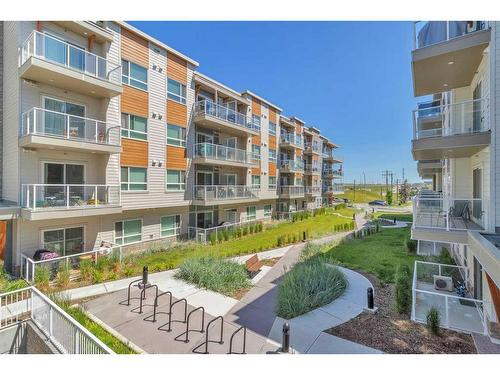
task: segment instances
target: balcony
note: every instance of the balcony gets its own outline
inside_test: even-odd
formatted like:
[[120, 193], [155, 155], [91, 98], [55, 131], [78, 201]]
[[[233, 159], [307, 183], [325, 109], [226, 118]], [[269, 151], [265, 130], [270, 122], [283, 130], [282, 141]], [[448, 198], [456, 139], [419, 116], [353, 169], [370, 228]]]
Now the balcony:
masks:
[[414, 132], [412, 144], [412, 152], [415, 160], [435, 160], [439, 159], [469, 157], [482, 150], [490, 144], [489, 100], [485, 98], [468, 101], [418, 109], [413, 112], [413, 126]]
[[304, 171], [304, 167], [302, 162], [291, 160], [282, 160], [280, 163], [280, 172], [287, 173], [303, 173]]
[[442, 172], [442, 162], [439, 160], [430, 160], [426, 161], [418, 161], [417, 164], [417, 170], [419, 174], [420, 177], [425, 179], [434, 177], [433, 176], [433, 174]]
[[335, 194], [343, 194], [344, 192], [344, 185], [342, 184], [333, 184], [331, 185], [325, 185], [322, 190], [324, 195]]
[[20, 147], [47, 149], [54, 149], [66, 151], [86, 152], [110, 154], [121, 152], [120, 137], [120, 126], [111, 124], [97, 120], [62, 113], [39, 108], [34, 108], [22, 114], [22, 128], [19, 143]]
[[486, 22], [478, 21], [426, 21], [414, 23], [414, 29], [415, 39], [412, 54], [412, 64], [414, 91], [415, 96], [428, 95], [470, 85], [472, 79], [483, 57], [483, 52], [490, 42], [490, 30]]
[[322, 191], [322, 188], [319, 186], [306, 186], [305, 189], [305, 195], [313, 196], [317, 196], [321, 195]]
[[246, 185], [195, 185], [194, 187], [193, 204], [202, 205], [207, 205], [227, 203], [228, 204], [250, 202], [259, 200], [259, 190]]
[[318, 165], [312, 164], [307, 164], [304, 166], [304, 170], [305, 174], [320, 174], [320, 168]]
[[323, 178], [327, 179], [338, 178], [342, 178], [343, 176], [343, 171], [339, 169], [339, 170], [334, 169], [330, 168], [325, 168], [327, 169], [323, 169], [322, 176]]
[[43, 33], [34, 30], [22, 46], [20, 60], [20, 77], [31, 80], [44, 83], [61, 88], [82, 93], [86, 95], [109, 98], [119, 95], [123, 92], [121, 81], [121, 66], [113, 63], [104, 58], [88, 52], [80, 48]]
[[260, 123], [254, 123], [252, 119], [243, 114], [208, 100], [204, 100], [196, 103], [194, 107], [194, 121], [197, 123], [202, 125], [207, 128], [236, 136], [248, 137], [250, 135], [260, 135]]
[[319, 155], [321, 154], [320, 147], [318, 144], [311, 143], [309, 142], [305, 142], [304, 145], [304, 153], [309, 154], [315, 154]]
[[413, 203], [413, 217], [412, 238], [419, 240], [423, 240], [440, 242], [463, 243], [468, 244], [467, 230], [477, 231], [485, 230], [487, 215], [485, 211], [488, 207], [487, 200], [480, 198], [459, 199], [443, 197], [440, 193], [429, 192], [416, 197]]
[[298, 186], [288, 185], [286, 186], [280, 186], [279, 189], [279, 196], [283, 198], [295, 198], [304, 197], [305, 193], [305, 189], [304, 186]]
[[253, 158], [251, 153], [244, 150], [238, 149], [210, 143], [199, 143], [194, 145], [193, 150], [193, 162], [195, 163], [215, 165], [223, 165], [249, 168], [257, 164]]
[[77, 217], [121, 213], [121, 195], [120, 186], [116, 185], [79, 185], [57, 184], [23, 184], [21, 194], [22, 217], [28, 220], [36, 220]]
[[70, 30], [85, 37], [87, 37], [91, 35], [95, 37], [95, 41], [99, 43], [113, 42], [113, 33], [105, 28], [97, 22], [93, 21], [51, 21], [54, 23], [66, 29], [66, 30]]
[[291, 133], [282, 133], [280, 136], [280, 147], [293, 149], [296, 148], [302, 149], [303, 147], [303, 142], [301, 137], [297, 137], [295, 134]]

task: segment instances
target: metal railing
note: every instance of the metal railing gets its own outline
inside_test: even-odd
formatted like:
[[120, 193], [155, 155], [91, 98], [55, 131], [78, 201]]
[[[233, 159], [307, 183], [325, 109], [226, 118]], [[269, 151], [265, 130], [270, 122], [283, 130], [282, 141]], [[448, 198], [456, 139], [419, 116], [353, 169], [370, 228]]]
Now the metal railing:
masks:
[[339, 169], [325, 168], [323, 170], [323, 176], [330, 177], [342, 177], [343, 175], [343, 171]]
[[196, 143], [193, 148], [193, 156], [215, 160], [229, 161], [234, 162], [245, 164], [253, 164], [254, 160], [251, 153], [241, 149], [231, 148], [226, 146], [209, 143]]
[[[486, 322], [484, 318], [485, 306], [485, 301], [477, 299], [471, 297], [470, 293], [466, 290], [465, 296], [459, 296], [456, 292], [457, 285], [467, 285], [468, 277], [468, 267], [419, 261], [415, 261], [412, 286], [412, 304], [411, 317], [414, 321], [425, 323], [427, 314], [431, 308], [435, 308], [439, 311], [440, 317], [440, 326], [450, 329], [454, 329], [460, 331], [475, 332], [483, 334], [488, 334], [488, 330]], [[441, 289], [436, 289], [436, 280], [441, 279], [441, 283], [449, 283]]]
[[57, 184], [22, 184], [21, 201], [22, 207], [34, 210], [48, 210], [78, 208], [103, 208], [109, 206], [119, 206], [121, 203], [121, 195], [120, 186], [116, 185], [79, 185]]
[[93, 77], [121, 85], [121, 66], [99, 56], [49, 35], [37, 31], [33, 31], [21, 47], [20, 65], [22, 65], [31, 57], [39, 58], [77, 71]]
[[36, 281], [37, 272], [42, 266], [49, 275], [49, 282], [56, 279], [58, 271], [62, 270], [67, 271], [73, 271], [72, 278], [79, 278], [80, 264], [81, 261], [89, 261], [95, 264], [101, 259], [113, 257], [118, 261], [122, 261], [122, 247], [115, 244], [109, 244], [107, 247], [103, 246], [99, 249], [71, 254], [43, 260], [35, 260], [27, 254], [21, 254], [21, 277], [28, 282], [33, 283]]
[[119, 146], [121, 138], [120, 135], [120, 125], [111, 125], [101, 121], [49, 110], [35, 107], [22, 114], [22, 136], [31, 135], [39, 135], [101, 144]]
[[449, 136], [463, 134], [470, 134], [484, 132], [490, 129], [489, 118], [489, 100], [485, 98], [468, 101], [441, 105], [437, 107], [431, 107], [419, 109], [413, 111], [413, 123], [414, 139], [433, 137]]
[[236, 199], [253, 199], [258, 198], [259, 194], [258, 190], [246, 185], [194, 185], [194, 200], [212, 201], [216, 201]]
[[285, 143], [286, 143], [297, 146], [298, 147], [303, 147], [303, 142], [302, 138], [293, 133], [281, 133], [280, 138], [280, 142]]
[[253, 122], [251, 118], [248, 117], [244, 114], [238, 112], [227, 107], [216, 103], [209, 100], [203, 100], [196, 102], [194, 108], [196, 116], [201, 114], [206, 115], [220, 119], [230, 123], [234, 125], [240, 126], [245, 128], [256, 132], [260, 132], [260, 125]]
[[463, 199], [436, 197], [434, 196], [428, 197], [416, 196], [413, 202], [413, 226], [416, 228], [437, 228], [447, 230], [480, 230], [485, 229], [487, 216], [484, 211], [488, 206], [487, 201], [481, 198]]
[[464, 35], [469, 34], [486, 29], [488, 26], [487, 22], [483, 21], [420, 21], [414, 23], [414, 49], [418, 49], [450, 40]]
[[192, 227], [188, 227], [188, 238], [200, 242], [205, 243], [210, 240], [213, 232], [216, 239], [220, 239], [224, 231], [236, 231], [237, 229], [249, 224], [254, 224], [261, 221], [256, 219], [251, 220], [242, 221], [235, 223], [207, 228]]
[[317, 195], [321, 194], [322, 188], [319, 186], [306, 186], [305, 189], [305, 194], [314, 195], [314, 194]]
[[280, 168], [282, 169], [291, 171], [296, 172], [303, 172], [304, 168], [304, 166], [303, 162], [292, 160], [281, 160], [280, 163]]
[[320, 173], [320, 168], [318, 164], [305, 164], [304, 167], [304, 171], [310, 173]]
[[334, 193], [339, 194], [344, 192], [344, 185], [342, 184], [333, 184], [331, 185], [323, 186], [323, 193]]
[[300, 196], [304, 196], [305, 192], [305, 190], [304, 186], [297, 186], [289, 185], [287, 186], [279, 186], [279, 195], [284, 195], [300, 197]]
[[6, 293], [0, 294], [0, 329], [27, 321], [32, 321], [48, 338], [50, 342], [56, 346], [59, 351], [66, 354], [115, 354], [112, 350], [102, 342], [56, 304], [48, 298], [35, 287], [30, 287]]
[[320, 152], [320, 146], [317, 144], [316, 144], [309, 142], [305, 142], [304, 145], [305, 151], [309, 151], [309, 150], [313, 152], [318, 153]]

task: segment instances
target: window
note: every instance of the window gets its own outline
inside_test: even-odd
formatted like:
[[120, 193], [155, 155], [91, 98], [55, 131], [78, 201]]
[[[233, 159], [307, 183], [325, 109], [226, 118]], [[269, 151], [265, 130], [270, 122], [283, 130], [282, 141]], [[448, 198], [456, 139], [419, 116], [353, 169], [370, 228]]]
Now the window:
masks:
[[277, 158], [276, 154], [276, 150], [270, 149], [269, 150], [269, 161], [272, 162], [276, 162]]
[[269, 122], [269, 134], [272, 135], [276, 135], [276, 130], [277, 128], [275, 123], [271, 122]]
[[186, 86], [176, 81], [169, 78], [167, 82], [167, 95], [168, 99], [170, 99], [180, 103], [185, 104], [186, 102]]
[[148, 90], [148, 84], [147, 69], [143, 67], [129, 61], [122, 59], [122, 83], [144, 90]]
[[175, 125], [167, 124], [167, 141], [166, 143], [170, 145], [184, 147], [186, 146], [186, 132], [185, 128]]
[[140, 242], [142, 239], [142, 219], [134, 219], [132, 220], [127, 220], [115, 222], [115, 243], [118, 245], [122, 245]]
[[147, 119], [142, 117], [124, 113], [122, 113], [121, 118], [121, 136], [127, 138], [137, 139], [142, 140], [147, 140]]
[[254, 128], [260, 128], [261, 121], [260, 116], [256, 115], [252, 115], [252, 124]]
[[44, 231], [42, 235], [43, 244], [42, 247], [46, 249], [57, 253], [61, 256], [69, 255], [83, 252], [84, 238], [84, 227], [75, 227], [73, 228], [67, 228]]
[[272, 205], [270, 204], [266, 205], [264, 205], [264, 217], [271, 217], [272, 213]]
[[185, 171], [173, 170], [167, 170], [166, 173], [166, 190], [169, 191], [180, 191], [185, 189]]
[[257, 189], [259, 189], [261, 185], [261, 177], [259, 176], [252, 175], [252, 188]]
[[260, 160], [261, 158], [260, 153], [261, 155], [261, 147], [257, 145], [252, 145], [252, 158], [255, 160]]
[[256, 219], [256, 207], [254, 206], [248, 206], [246, 210], [247, 212], [246, 219], [248, 220], [252, 220]]
[[180, 233], [181, 223], [181, 219], [180, 215], [175, 215], [171, 216], [165, 216], [161, 218], [161, 234], [160, 232], [161, 237], [165, 237], [178, 236]]
[[277, 187], [277, 183], [276, 185], [277, 180], [275, 176], [269, 176], [268, 181], [268, 185], [269, 189], [276, 189]]
[[147, 190], [147, 168], [131, 167], [121, 167], [121, 191], [143, 191]]

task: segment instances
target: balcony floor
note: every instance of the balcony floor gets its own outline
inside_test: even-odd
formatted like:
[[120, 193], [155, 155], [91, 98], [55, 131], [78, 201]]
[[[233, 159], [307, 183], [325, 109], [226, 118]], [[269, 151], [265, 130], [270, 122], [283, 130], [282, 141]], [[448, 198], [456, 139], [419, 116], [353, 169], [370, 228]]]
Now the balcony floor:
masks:
[[[421, 214], [416, 216], [415, 225], [416, 227], [420, 227], [442, 229], [446, 229], [446, 220], [444, 215], [440, 215], [436, 214], [432, 215], [425, 214]], [[471, 220], [466, 220], [461, 217], [450, 217], [449, 224], [450, 230], [483, 230], [484, 228], [475, 222]]]

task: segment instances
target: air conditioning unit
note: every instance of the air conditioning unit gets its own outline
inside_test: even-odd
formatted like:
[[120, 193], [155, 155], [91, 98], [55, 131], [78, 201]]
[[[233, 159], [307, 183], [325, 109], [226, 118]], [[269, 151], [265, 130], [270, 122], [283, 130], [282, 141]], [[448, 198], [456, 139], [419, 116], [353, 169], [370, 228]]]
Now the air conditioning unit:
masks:
[[440, 290], [452, 292], [453, 290], [453, 281], [451, 277], [445, 276], [434, 275], [434, 287], [436, 290]]

